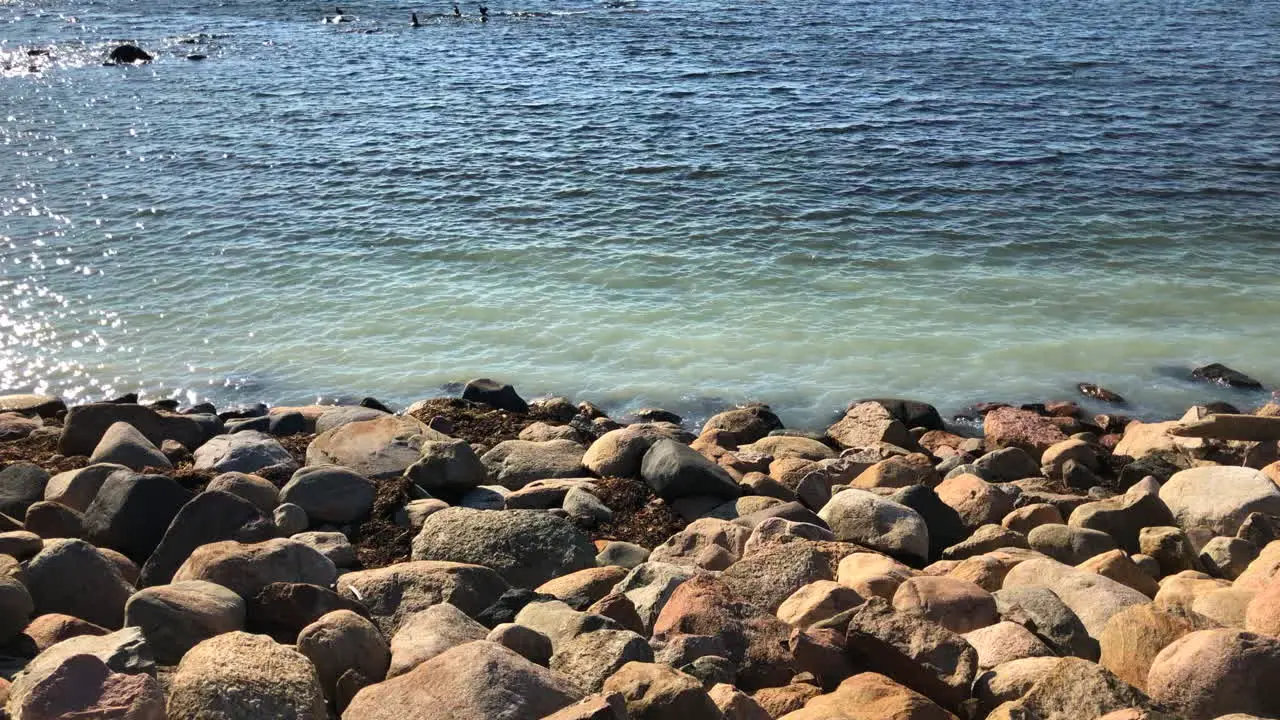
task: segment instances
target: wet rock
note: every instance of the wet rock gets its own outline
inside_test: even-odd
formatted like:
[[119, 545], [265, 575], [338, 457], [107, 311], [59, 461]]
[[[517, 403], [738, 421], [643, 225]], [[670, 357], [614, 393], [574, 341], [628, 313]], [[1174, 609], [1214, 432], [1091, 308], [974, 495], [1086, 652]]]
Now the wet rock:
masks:
[[91, 463], [112, 463], [122, 465], [136, 471], [141, 471], [149, 467], [163, 468], [167, 469], [172, 467], [170, 460], [140, 432], [125, 422], [116, 422], [108, 428], [96, 446], [90, 458]]
[[1116, 393], [1100, 386], [1089, 383], [1079, 383], [1077, 386], [1078, 391], [1083, 395], [1108, 403], [1120, 405], [1126, 404], [1125, 399]]
[[438, 560], [479, 564], [491, 568], [513, 585], [532, 588], [560, 575], [595, 566], [595, 548], [587, 537], [570, 522], [547, 513], [529, 510], [511, 510], [498, 513], [450, 507], [426, 518], [420, 533], [413, 539], [413, 560]]
[[143, 563], [157, 547], [174, 517], [192, 497], [191, 493], [166, 476], [158, 475], [138, 475], [125, 470], [113, 473], [103, 482], [92, 502], [84, 512], [84, 525], [87, 537], [94, 545], [118, 550], [136, 563]]
[[385, 568], [346, 573], [337, 581], [340, 594], [362, 601], [367, 606], [371, 618], [385, 634], [391, 635], [409, 615], [445, 601], [474, 617], [494, 603], [510, 587], [499, 575], [487, 567], [459, 563], [435, 561], [413, 561], [393, 565]]
[[1214, 629], [1188, 633], [1164, 648], [1153, 660], [1147, 681], [1152, 699], [1166, 705], [1188, 720], [1208, 720], [1232, 713], [1246, 713], [1266, 717], [1280, 714], [1280, 696], [1258, 682], [1258, 678], [1275, 677], [1280, 670], [1280, 639], [1233, 629]]
[[303, 509], [310, 520], [339, 524], [350, 523], [365, 517], [372, 506], [376, 489], [372, 481], [344, 467], [333, 465], [304, 467], [298, 470], [280, 492], [280, 501], [297, 505]]
[[252, 503], [237, 496], [215, 490], [202, 493], [183, 506], [140, 571], [139, 586], [146, 587], [168, 583], [186, 560], [200, 546], [220, 541], [233, 540], [244, 543], [259, 542], [274, 538], [276, 529], [274, 522]]
[[1067, 439], [1065, 434], [1052, 421], [1033, 412], [1007, 407], [1003, 407], [986, 414], [984, 418], [984, 429], [985, 441], [988, 447], [994, 449], [1009, 447], [1017, 447], [1027, 452], [1035, 462], [1039, 462], [1043, 453], [1051, 446]]
[[216, 542], [200, 546], [191, 554], [174, 575], [174, 581], [193, 580], [207, 580], [227, 587], [246, 599], [254, 598], [268, 584], [280, 582], [297, 582], [318, 585], [324, 587], [332, 585], [337, 577], [337, 572], [332, 562], [306, 544], [287, 539], [279, 538], [256, 543], [248, 544], [233, 541]]
[[268, 716], [282, 720], [308, 720], [326, 717], [324, 700], [314, 666], [304, 655], [265, 636], [231, 631], [202, 642], [186, 654], [171, 677], [168, 707], [168, 717], [192, 717], [244, 718]]
[[121, 627], [125, 604], [132, 590], [115, 565], [88, 543], [81, 540], [64, 539], [47, 541], [42, 550], [27, 563], [25, 583], [34, 602], [36, 614], [63, 613], [110, 629]]
[[840, 541], [855, 543], [893, 555], [925, 560], [929, 552], [929, 530], [923, 517], [914, 510], [866, 491], [851, 489], [836, 494], [821, 510], [818, 514]]
[[518, 394], [512, 385], [497, 382], [487, 378], [479, 378], [468, 381], [463, 389], [462, 399], [486, 405], [495, 409], [519, 413], [525, 413], [529, 411], [529, 406]]
[[157, 661], [166, 665], [177, 664], [186, 652], [199, 643], [217, 635], [243, 629], [245, 618], [245, 603], [238, 595], [222, 586], [202, 581], [190, 581], [152, 587], [138, 592], [129, 599], [124, 608], [126, 626], [140, 628]]
[[448, 436], [431, 429], [416, 419], [405, 416], [385, 416], [374, 419], [352, 422], [320, 433], [307, 448], [306, 465], [342, 465], [365, 477], [375, 480], [398, 477], [421, 458], [421, 447], [424, 442], [449, 440]]
[[1216, 362], [1193, 368], [1190, 375], [1193, 379], [1220, 384], [1224, 386], [1251, 389], [1262, 389], [1262, 384], [1256, 380], [1240, 372]]

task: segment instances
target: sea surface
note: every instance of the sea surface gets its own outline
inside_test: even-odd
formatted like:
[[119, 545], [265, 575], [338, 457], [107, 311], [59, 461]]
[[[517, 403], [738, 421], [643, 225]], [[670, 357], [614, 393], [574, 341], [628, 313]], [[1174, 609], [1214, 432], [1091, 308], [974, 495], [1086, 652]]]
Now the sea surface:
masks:
[[[146, 397], [287, 403], [371, 396], [402, 405], [478, 375], [510, 380], [527, 397], [556, 392], [621, 410], [655, 404], [698, 417], [734, 401], [768, 401], [791, 426], [819, 426], [858, 396], [917, 396], [950, 412], [976, 401], [1072, 398], [1076, 381], [1098, 382], [1129, 398], [1134, 413], [1163, 416], [1215, 397], [1251, 407], [1269, 393], [1240, 393], [1186, 381], [1190, 366], [1217, 360], [1280, 387], [1280, 0], [833, 0], [825, 3], [772, 0], [491, 0], [487, 24], [469, 2], [455, 20], [446, 1], [363, 0], [343, 5], [345, 23], [324, 23], [335, 7], [293, 0], [0, 0], [0, 392], [36, 390], [83, 401], [140, 389]], [[103, 67], [109, 49], [133, 41], [157, 56], [145, 67]]]

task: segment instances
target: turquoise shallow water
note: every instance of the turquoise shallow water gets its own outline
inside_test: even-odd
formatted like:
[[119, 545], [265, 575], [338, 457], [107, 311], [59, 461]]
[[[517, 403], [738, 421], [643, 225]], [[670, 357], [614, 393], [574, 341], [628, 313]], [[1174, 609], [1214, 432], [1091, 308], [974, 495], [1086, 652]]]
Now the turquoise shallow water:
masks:
[[[942, 2], [938, 0], [809, 3], [642, 0], [608, 5], [578, 0], [494, 0], [489, 24], [433, 16], [449, 8], [376, 1], [343, 7], [354, 23], [321, 24], [327, 5], [225, 1], [201, 10], [168, 0], [0, 0], [0, 391], [36, 389], [83, 399], [138, 389], [151, 396], [292, 402], [370, 394], [402, 404], [477, 374], [512, 379], [527, 396], [555, 391], [619, 408], [655, 403], [697, 415], [729, 401], [768, 400], [790, 424], [818, 425], [855, 396], [907, 394], [953, 410], [973, 401], [1069, 398], [1074, 381], [1098, 381], [1131, 398], [1138, 413], [1170, 413], [1214, 396], [1249, 404], [1264, 398], [1186, 383], [1179, 374], [1196, 363], [1219, 360], [1280, 387], [1280, 2]], [[101, 67], [106, 50], [119, 40], [135, 40], [158, 55], [148, 67]], [[407, 28], [410, 9], [426, 26]]]

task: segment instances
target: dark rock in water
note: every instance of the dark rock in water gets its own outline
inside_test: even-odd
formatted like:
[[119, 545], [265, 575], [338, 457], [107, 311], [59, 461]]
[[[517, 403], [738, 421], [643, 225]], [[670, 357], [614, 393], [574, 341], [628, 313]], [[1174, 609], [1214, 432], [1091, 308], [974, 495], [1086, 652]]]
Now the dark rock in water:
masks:
[[104, 402], [114, 404], [137, 404], [139, 397], [137, 393], [127, 393], [112, 399], [105, 400]]
[[890, 495], [889, 499], [912, 509], [922, 516], [928, 529], [929, 545], [929, 560], [941, 559], [943, 550], [964, 540], [968, 535], [961, 517], [954, 509], [943, 502], [933, 490], [923, 485], [916, 485], [901, 489]]
[[176, 412], [179, 406], [179, 402], [175, 399], [162, 399], [149, 404], [150, 407], [168, 412]]
[[476, 621], [491, 629], [503, 623], [513, 623], [517, 614], [527, 605], [532, 602], [537, 602], [557, 600], [555, 596], [536, 592], [523, 588], [511, 588], [503, 593], [496, 601], [475, 616]]
[[638, 422], [669, 422], [678, 425], [682, 423], [682, 418], [678, 415], [663, 409], [655, 408], [643, 408], [632, 413]]
[[485, 378], [470, 380], [463, 389], [462, 399], [480, 403], [498, 409], [521, 413], [526, 413], [529, 409], [528, 405], [516, 392], [513, 386]]
[[364, 397], [358, 404], [362, 407], [373, 409], [388, 413], [393, 413], [393, 410], [373, 397]]
[[1241, 414], [1240, 409], [1230, 403], [1219, 401], [1205, 403], [1203, 406], [1207, 414]]
[[191, 61], [199, 61], [204, 60], [208, 57], [206, 55], [196, 54], [187, 56], [187, 59]]
[[218, 413], [218, 417], [225, 422], [229, 420], [238, 419], [254, 418], [268, 415], [268, 407], [262, 403], [258, 403], [250, 406], [243, 406], [235, 408]]
[[889, 398], [873, 398], [855, 401], [851, 406], [866, 402], [874, 402], [879, 404], [883, 407], [896, 419], [909, 428], [922, 427], [931, 430], [945, 430], [942, 418], [935, 407], [926, 403], [912, 400]]
[[268, 416], [268, 433], [275, 436], [286, 436], [300, 434], [306, 432], [307, 427], [306, 418], [299, 412], [289, 412], [287, 413], [280, 413]]
[[125, 64], [146, 63], [152, 60], [152, 56], [137, 46], [126, 44], [116, 48], [110, 53], [109, 58], [110, 63], [115, 64]]
[[228, 420], [225, 424], [226, 432], [230, 434], [240, 432], [251, 430], [262, 432], [268, 432], [270, 427], [270, 418], [266, 415], [252, 418], [236, 419]]
[[1078, 383], [1077, 388], [1082, 395], [1102, 401], [1114, 404], [1126, 404], [1126, 400], [1118, 394], [1095, 384], [1087, 383]]
[[203, 402], [192, 406], [183, 411], [182, 414], [207, 414], [216, 415], [217, 411], [215, 406], [211, 403]]
[[1211, 363], [1211, 364], [1195, 368], [1191, 372], [1191, 378], [1199, 380], [1213, 382], [1230, 387], [1257, 389], [1262, 389], [1262, 383], [1240, 372], [1219, 363]]

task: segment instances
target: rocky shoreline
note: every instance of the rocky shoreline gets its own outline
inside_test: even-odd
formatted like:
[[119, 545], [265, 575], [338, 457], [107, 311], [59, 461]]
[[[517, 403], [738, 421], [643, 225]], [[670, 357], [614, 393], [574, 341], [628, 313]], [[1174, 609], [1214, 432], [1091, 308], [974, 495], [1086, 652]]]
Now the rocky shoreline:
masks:
[[[1265, 683], [1280, 674], [1280, 402], [1244, 410], [1214, 403], [1161, 423], [1085, 412], [1072, 401], [975, 407], [982, 433], [960, 432], [923, 401], [861, 399], [821, 433], [790, 430], [763, 404], [729, 409], [692, 429], [670, 412], [651, 408], [619, 422], [589, 403], [550, 398], [527, 402], [509, 385], [476, 379], [458, 397], [423, 400], [396, 414], [374, 399], [347, 406], [217, 408], [124, 398], [70, 407], [54, 396], [0, 395], [0, 701], [8, 718], [451, 720], [457, 718], [820, 720], [1280, 719], [1280, 699]], [[1221, 366], [1208, 366], [1203, 379], [1230, 385], [1250, 379]], [[1081, 394], [1106, 403], [1122, 401], [1104, 388], [1081, 384]]]

